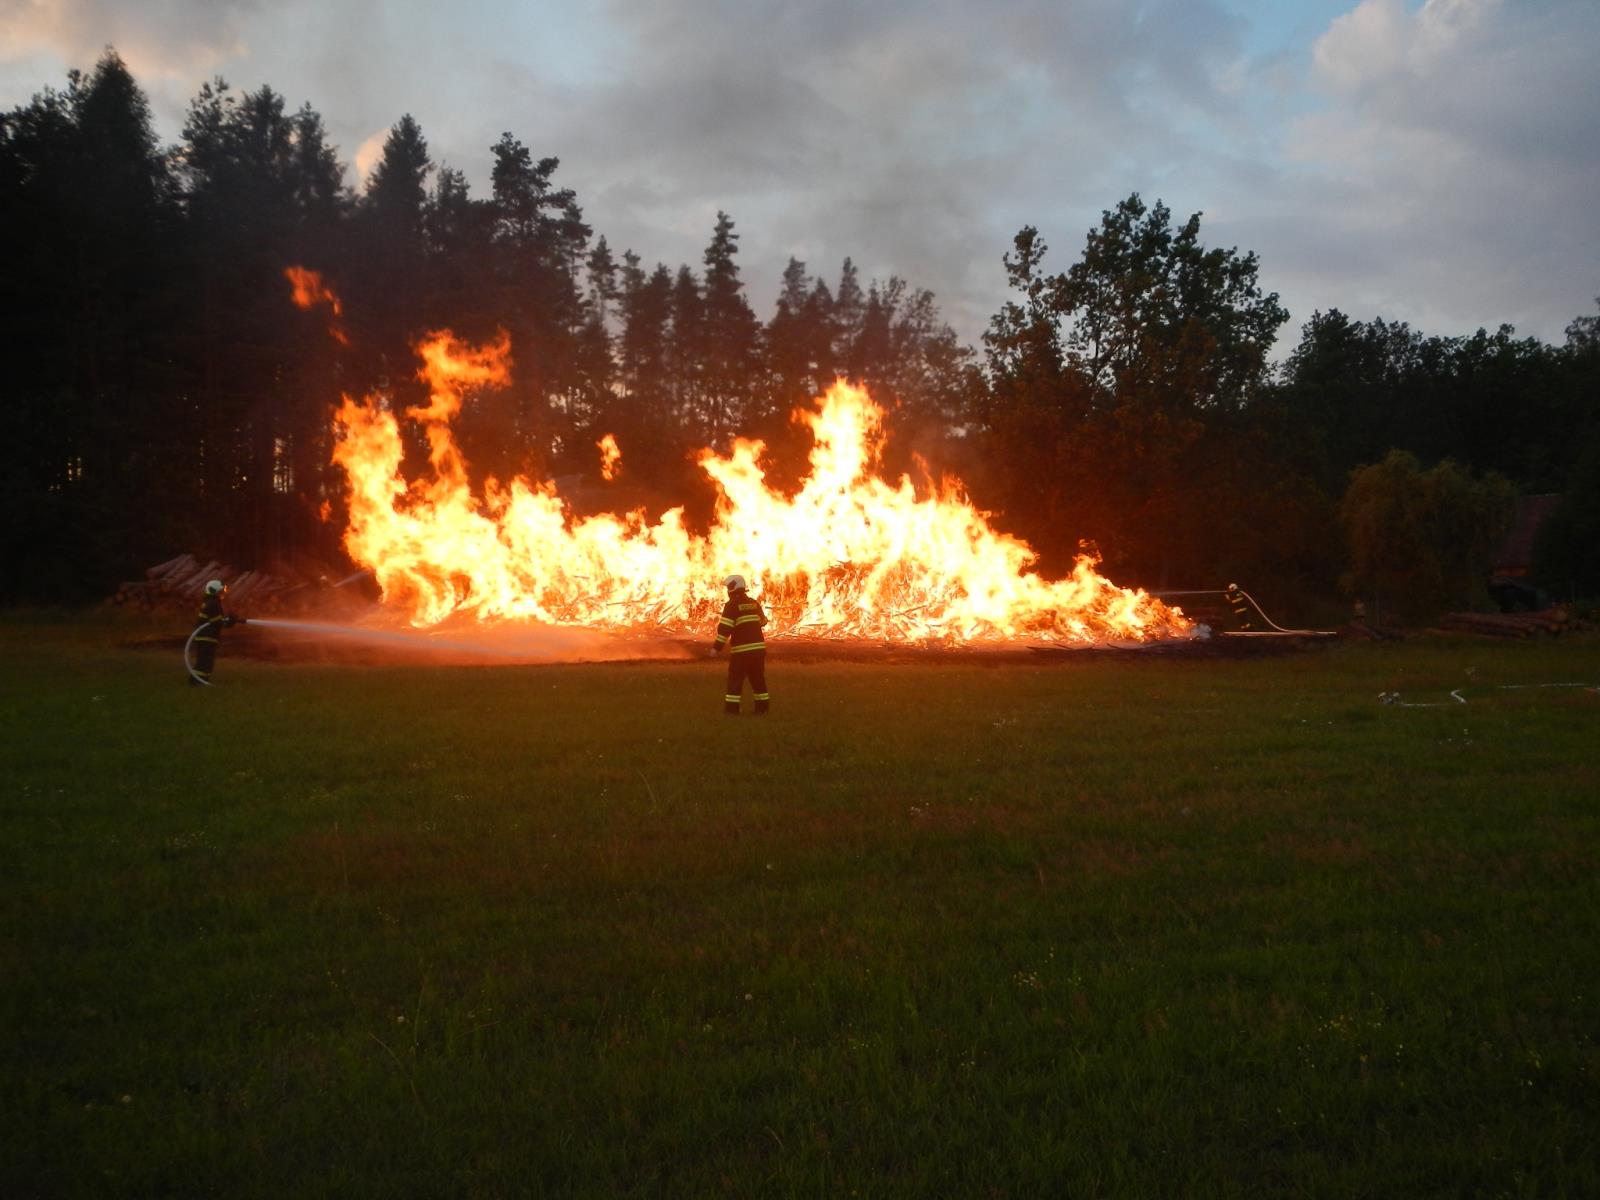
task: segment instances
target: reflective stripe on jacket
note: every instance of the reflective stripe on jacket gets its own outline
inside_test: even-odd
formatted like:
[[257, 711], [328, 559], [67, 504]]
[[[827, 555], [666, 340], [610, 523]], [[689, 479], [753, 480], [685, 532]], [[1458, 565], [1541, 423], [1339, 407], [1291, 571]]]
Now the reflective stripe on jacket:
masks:
[[196, 629], [207, 625], [212, 626], [196, 640], [203, 640], [207, 637], [215, 638], [219, 636], [226, 623], [226, 616], [223, 611], [221, 597], [214, 595], [206, 595], [202, 598], [196, 621]]
[[751, 598], [744, 589], [731, 594], [719, 620], [715, 648], [719, 650], [731, 642], [730, 654], [766, 649], [762, 629], [767, 619], [759, 602]]

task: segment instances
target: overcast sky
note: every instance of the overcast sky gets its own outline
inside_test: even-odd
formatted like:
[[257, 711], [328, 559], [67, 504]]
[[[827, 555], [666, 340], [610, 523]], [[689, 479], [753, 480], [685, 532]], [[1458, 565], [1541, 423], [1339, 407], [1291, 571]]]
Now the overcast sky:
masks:
[[832, 286], [847, 254], [868, 278], [895, 274], [935, 292], [945, 318], [973, 344], [1006, 296], [1001, 258], [1020, 226], [1034, 224], [1050, 247], [1046, 269], [1068, 268], [1102, 212], [1133, 191], [1166, 201], [1178, 219], [1202, 210], [1202, 241], [1259, 253], [1262, 281], [1292, 312], [1278, 351], [1284, 354], [1316, 308], [1408, 321], [1426, 333], [1459, 334], [1509, 321], [1522, 333], [1559, 343], [1571, 318], [1593, 312], [1600, 285], [1600, 0], [872, 0], [599, 0], [562, 4], [501, 0], [0, 0], [0, 107], [13, 107], [115, 45], [150, 96], [162, 139], [176, 141], [189, 100], [215, 74], [244, 91], [263, 84], [320, 110], [358, 187], [392, 123], [408, 111], [420, 122], [435, 162], [464, 169], [477, 196], [488, 193], [489, 147], [508, 129], [537, 156], [558, 156], [557, 185], [575, 188], [587, 220], [616, 250], [698, 269], [719, 208], [731, 214], [741, 235], [739, 262], [758, 316], [770, 317], [784, 263], [793, 254]]

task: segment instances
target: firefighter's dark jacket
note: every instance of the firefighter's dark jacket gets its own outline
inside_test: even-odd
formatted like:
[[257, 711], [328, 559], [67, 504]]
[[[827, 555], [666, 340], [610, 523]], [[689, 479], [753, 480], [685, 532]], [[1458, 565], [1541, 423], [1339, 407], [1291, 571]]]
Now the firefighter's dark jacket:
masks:
[[194, 637], [196, 641], [219, 641], [222, 630], [234, 623], [234, 619], [223, 612], [221, 595], [208, 595], [202, 597], [200, 607], [197, 613], [197, 622]]
[[732, 593], [723, 610], [713, 649], [720, 650], [731, 641], [730, 654], [754, 651], [764, 651], [765, 645], [762, 629], [767, 619], [759, 602], [753, 599], [743, 589]]

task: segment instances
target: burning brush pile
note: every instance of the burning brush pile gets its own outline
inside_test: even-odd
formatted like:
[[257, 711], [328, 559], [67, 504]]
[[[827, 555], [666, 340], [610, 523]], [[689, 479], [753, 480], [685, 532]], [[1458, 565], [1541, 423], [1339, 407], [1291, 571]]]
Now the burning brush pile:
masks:
[[[511, 347], [507, 336], [474, 346], [440, 330], [415, 343], [430, 401], [395, 413], [381, 396], [345, 397], [335, 416], [338, 437], [333, 456], [347, 477], [349, 521], [343, 543], [356, 564], [373, 572], [386, 610], [419, 629], [458, 621], [527, 622], [631, 633], [704, 635], [723, 603], [722, 577], [746, 575], [769, 613], [768, 635], [952, 645], [1036, 641], [1063, 644], [1187, 637], [1192, 623], [1143, 591], [1116, 586], [1096, 572], [1096, 559], [1082, 555], [1066, 578], [1050, 581], [1030, 570], [1036, 556], [1026, 543], [992, 528], [954, 480], [918, 489], [907, 476], [893, 483], [878, 475], [884, 436], [882, 411], [863, 390], [840, 381], [795, 417], [811, 430], [810, 473], [792, 495], [767, 485], [761, 441], [737, 439], [727, 454], [702, 449], [697, 462], [719, 491], [713, 524], [703, 535], [690, 531], [678, 507], [651, 521], [643, 511], [575, 518], [552, 483], [516, 478], [473, 487], [451, 425], [472, 397], [510, 382]], [[343, 342], [336, 299], [313, 275], [291, 272], [296, 304], [329, 307], [332, 334]], [[417, 423], [429, 447], [427, 471], [406, 478], [401, 419]], [[626, 451], [608, 433], [597, 445], [600, 469], [610, 479]]]

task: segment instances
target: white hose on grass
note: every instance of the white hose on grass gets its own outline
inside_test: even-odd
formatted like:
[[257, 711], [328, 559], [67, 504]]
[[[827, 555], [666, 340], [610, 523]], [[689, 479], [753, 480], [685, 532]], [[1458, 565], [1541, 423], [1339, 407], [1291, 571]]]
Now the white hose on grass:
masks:
[[[1404, 708], [1449, 707], [1451, 703], [1467, 704], [1468, 700], [1461, 694], [1465, 686], [1450, 691], [1451, 701], [1419, 702], [1410, 702], [1402, 700], [1398, 692], [1385, 692], [1380, 694], [1379, 701], [1384, 705]], [[1583, 682], [1562, 682], [1558, 683], [1523, 684], [1517, 685], [1495, 685], [1494, 690], [1517, 690], [1551, 688], [1585, 688], [1592, 691], [1600, 692], [1600, 685]]]
[[202, 677], [196, 672], [191, 659], [191, 649], [196, 637], [201, 630], [206, 628], [206, 624], [198, 624], [191, 633], [185, 645], [183, 653], [185, 667], [193, 682], [207, 686], [212, 686], [209, 680]]

